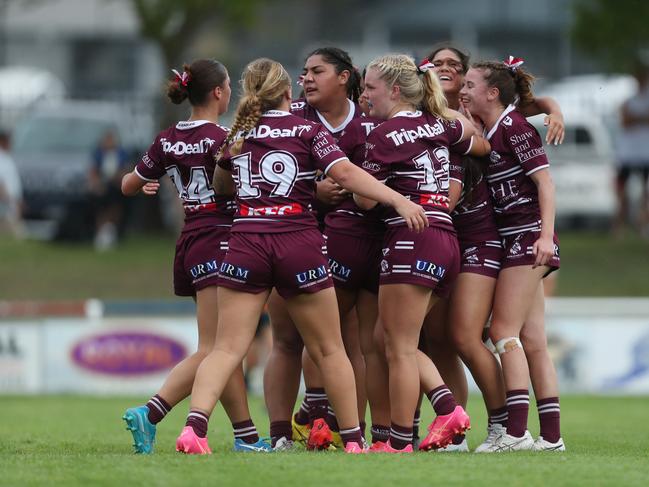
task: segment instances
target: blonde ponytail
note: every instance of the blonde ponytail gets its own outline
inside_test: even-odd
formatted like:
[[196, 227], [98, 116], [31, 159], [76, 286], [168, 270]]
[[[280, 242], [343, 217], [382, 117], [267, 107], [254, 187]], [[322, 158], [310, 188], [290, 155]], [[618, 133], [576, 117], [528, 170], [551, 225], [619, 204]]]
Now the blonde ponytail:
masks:
[[437, 117], [449, 120], [453, 119], [448, 109], [448, 105], [438, 79], [434, 72], [430, 69], [423, 73], [423, 80], [419, 76], [421, 72], [411, 56], [403, 54], [389, 54], [375, 59], [368, 65], [367, 69], [375, 69], [379, 74], [380, 79], [384, 80], [388, 86], [399, 85], [401, 101], [423, 109]]
[[245, 134], [254, 128], [258, 123], [264, 112], [277, 108], [281, 103], [285, 93], [290, 87], [290, 76], [281, 64], [268, 58], [259, 58], [248, 64], [242, 74], [241, 82], [243, 89], [243, 94], [235, 113], [235, 119], [228, 136], [224, 143], [222, 148], [217, 157], [221, 156], [226, 147], [231, 144], [230, 152], [235, 155], [240, 153]]

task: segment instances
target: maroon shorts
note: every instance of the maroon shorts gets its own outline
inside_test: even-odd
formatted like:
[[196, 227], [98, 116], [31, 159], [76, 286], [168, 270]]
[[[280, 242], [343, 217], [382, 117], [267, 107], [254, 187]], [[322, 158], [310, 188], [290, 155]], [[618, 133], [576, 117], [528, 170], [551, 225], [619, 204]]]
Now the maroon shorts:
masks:
[[458, 242], [454, 233], [434, 227], [428, 227], [421, 233], [414, 233], [404, 226], [388, 228], [385, 235], [380, 266], [380, 285], [391, 284], [414, 284], [432, 288], [437, 296], [444, 298], [448, 297], [458, 273], [460, 263]]
[[230, 226], [210, 226], [184, 232], [183, 231], [177, 241], [174, 263], [174, 291], [177, 296], [195, 296], [197, 290], [218, 285], [218, 271], [228, 248], [228, 241], [230, 234]]
[[460, 269], [460, 273], [469, 273], [482, 275], [496, 279], [502, 264], [503, 250], [502, 243], [498, 240], [489, 240], [484, 242], [470, 243], [460, 242], [460, 252], [461, 258]]
[[219, 285], [228, 288], [249, 293], [259, 293], [274, 287], [282, 297], [287, 298], [304, 293], [314, 293], [333, 286], [332, 280], [327, 261], [327, 255], [324, 237], [316, 228], [291, 232], [261, 234], [257, 233], [232, 233], [229, 242], [229, 249], [219, 270]]
[[[540, 236], [540, 231], [529, 231], [503, 237], [504, 255], [502, 263], [502, 269], [518, 266], [531, 265], [535, 264], [535, 257], [533, 254], [533, 244], [537, 241]], [[553, 237], [554, 245], [554, 255], [547, 264], [551, 268], [546, 274], [546, 276], [560, 267], [560, 255], [558, 238], [555, 233]]]
[[325, 233], [329, 265], [335, 287], [354, 291], [364, 289], [373, 293], [378, 293], [379, 277], [379, 267], [381, 259], [382, 238], [363, 238], [335, 232], [328, 229]]

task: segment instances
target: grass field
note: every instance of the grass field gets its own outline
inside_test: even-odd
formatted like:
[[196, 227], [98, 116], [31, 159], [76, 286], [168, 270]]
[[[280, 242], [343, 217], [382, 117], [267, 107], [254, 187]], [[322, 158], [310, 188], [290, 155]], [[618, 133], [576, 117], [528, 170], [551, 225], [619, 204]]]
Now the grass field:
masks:
[[[361, 456], [347, 456], [337, 452], [316, 454], [303, 451], [277, 454], [244, 454], [231, 452], [230, 426], [219, 407], [212, 418], [209, 437], [214, 454], [206, 457], [185, 456], [174, 452], [174, 441], [182, 426], [187, 409], [187, 404], [178, 405], [159, 427], [157, 452], [151, 456], [137, 456], [130, 453], [130, 434], [124, 430], [120, 417], [124, 409], [139, 400], [131, 398], [95, 398], [71, 396], [2, 397], [0, 423], [0, 485], [64, 484], [69, 485], [165, 485], [270, 486], [281, 485], [384, 486], [397, 484], [401, 486], [455, 485], [596, 486], [605, 485], [636, 486], [647, 485], [649, 477], [649, 398], [562, 397], [562, 433], [569, 451], [563, 453], [522, 453], [493, 455], [420, 453], [405, 456], [378, 454]], [[469, 406], [474, 426], [468, 437], [473, 449], [484, 437], [484, 413], [478, 397], [472, 397]], [[263, 434], [267, 434], [267, 418], [260, 401], [252, 399], [253, 418]], [[538, 431], [536, 413], [531, 410], [529, 427], [535, 436]], [[430, 408], [424, 406], [425, 420], [430, 420]]]
[[[84, 299], [88, 298], [115, 299], [172, 298], [172, 270], [174, 243], [173, 237], [147, 237], [139, 236], [128, 239], [117, 250], [97, 254], [90, 245], [61, 244], [31, 241], [18, 242], [0, 238], [0, 299]], [[649, 242], [631, 234], [623, 240], [615, 240], [604, 234], [562, 232], [560, 236], [562, 268], [559, 274], [557, 294], [561, 296], [649, 296]]]

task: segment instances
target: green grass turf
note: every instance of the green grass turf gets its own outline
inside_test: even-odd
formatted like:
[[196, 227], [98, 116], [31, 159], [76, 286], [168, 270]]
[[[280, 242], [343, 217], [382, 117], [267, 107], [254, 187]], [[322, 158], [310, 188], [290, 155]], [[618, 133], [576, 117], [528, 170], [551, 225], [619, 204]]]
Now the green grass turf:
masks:
[[[19, 242], [0, 237], [0, 300], [84, 299], [88, 298], [117, 299], [173, 298], [172, 275], [174, 240], [168, 236], [136, 236], [126, 240], [115, 250], [97, 254], [91, 246], [28, 241]], [[605, 234], [560, 232], [562, 268], [559, 273], [557, 295], [562, 296], [649, 296], [649, 242], [632, 235], [618, 241]]]
[[[591, 397], [562, 397], [562, 428], [568, 449], [566, 453], [536, 453], [528, 452], [492, 455], [419, 453], [411, 455], [381, 455], [347, 456], [339, 452], [309, 453], [304, 451], [276, 454], [233, 453], [229, 451], [232, 443], [229, 423], [220, 408], [214, 413], [210, 426], [210, 442], [215, 454], [206, 457], [185, 456], [174, 452], [174, 440], [182, 427], [187, 408], [186, 402], [176, 407], [159, 427], [157, 451], [151, 457], [131, 454], [131, 436], [124, 429], [120, 416], [125, 408], [136, 404], [138, 399], [130, 398], [67, 396], [0, 397], [0, 485], [64, 484], [69, 485], [159, 485], [272, 486], [276, 485], [331, 486], [490, 485], [553, 486], [646, 485], [649, 478], [649, 422], [645, 419], [649, 406], [649, 398]], [[485, 420], [480, 398], [473, 396], [468, 407], [474, 426], [469, 435], [469, 445], [473, 448], [484, 438]], [[253, 417], [263, 434], [267, 434], [267, 419], [260, 400], [251, 400]], [[530, 415], [530, 427], [535, 436], [538, 432], [536, 414], [533, 408]], [[423, 408], [426, 423], [431, 419], [431, 408], [425, 404]]]

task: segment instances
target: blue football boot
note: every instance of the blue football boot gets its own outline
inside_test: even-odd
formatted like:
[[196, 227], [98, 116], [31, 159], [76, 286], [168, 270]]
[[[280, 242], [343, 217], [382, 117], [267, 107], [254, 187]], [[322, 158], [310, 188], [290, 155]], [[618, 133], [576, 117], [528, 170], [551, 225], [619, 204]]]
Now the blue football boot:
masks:
[[267, 439], [261, 437], [256, 443], [249, 444], [239, 438], [235, 438], [233, 450], [239, 452], [259, 452], [263, 453], [272, 452], [273, 449]]
[[155, 441], [156, 430], [156, 426], [149, 421], [148, 416], [148, 408], [146, 405], [127, 409], [122, 418], [127, 424], [127, 430], [130, 430], [133, 436], [135, 453], [142, 454], [149, 454], [153, 453]]

